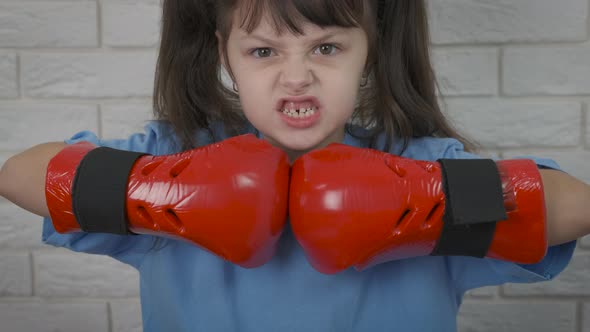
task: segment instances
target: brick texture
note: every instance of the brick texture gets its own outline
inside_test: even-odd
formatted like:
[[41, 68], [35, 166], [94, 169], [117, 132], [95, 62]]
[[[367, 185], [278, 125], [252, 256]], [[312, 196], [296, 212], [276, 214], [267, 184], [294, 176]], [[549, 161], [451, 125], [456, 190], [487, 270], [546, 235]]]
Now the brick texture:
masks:
[[87, 331], [94, 332], [105, 332], [109, 331], [109, 326], [106, 303], [94, 301], [76, 300], [66, 302], [62, 301], [40, 300], [34, 298], [15, 301], [4, 300], [0, 302], [0, 321], [2, 321], [2, 329], [7, 332], [18, 331], [27, 331], [50, 332], [56, 331], [71, 332]]
[[97, 16], [96, 3], [92, 1], [80, 1], [76, 2], [66, 1], [0, 1], [1, 25], [6, 29], [0, 29], [0, 47], [94, 47], [98, 46], [97, 33]]
[[61, 104], [57, 105], [44, 103], [25, 104], [17, 103], [12, 103], [8, 104], [0, 104], [0, 150], [22, 150], [39, 143], [50, 141], [62, 141], [68, 138], [77, 131], [82, 129], [86, 129], [94, 131], [98, 131], [98, 113], [96, 105], [72, 104]]
[[432, 39], [435, 44], [446, 44], [469, 43], [473, 44], [518, 42], [535, 43], [554, 41], [584, 41], [587, 36], [587, 12], [588, 2], [584, 0], [567, 0], [558, 2], [551, 0], [506, 0], [490, 1], [468, 0], [437, 0], [429, 1], [431, 23], [434, 27], [432, 31]]
[[104, 54], [71, 54], [67, 53], [57, 54], [34, 54], [28, 53], [21, 56], [23, 87], [26, 96], [34, 98], [100, 98], [149, 97], [152, 92], [154, 70], [156, 58], [156, 53], [152, 51]]
[[526, 102], [492, 98], [449, 100], [446, 107], [447, 114], [460, 129], [485, 147], [490, 148], [513, 148], [525, 146], [560, 147], [572, 147], [580, 144], [581, 136], [580, 125], [582, 114], [581, 104], [576, 102]]
[[508, 95], [563, 95], [590, 94], [590, 64], [587, 60], [590, 56], [590, 45], [581, 46], [509, 47], [505, 49], [503, 59], [503, 84], [503, 92]]
[[153, 108], [149, 102], [131, 104], [127, 103], [121, 104], [106, 104], [101, 106], [101, 125], [103, 129], [102, 136], [105, 139], [121, 138], [126, 137], [133, 133], [139, 132], [143, 132], [143, 128], [147, 121], [153, 118], [151, 109]]
[[[110, 2], [106, 2], [102, 4], [103, 30], [103, 44], [111, 46], [121, 46], [125, 47], [132, 46], [142, 46], [147, 47], [154, 46], [159, 42], [160, 24], [160, 7], [156, 1], [136, 1], [128, 3]], [[125, 25], [125, 29], [120, 28]]]
[[586, 110], [585, 114], [586, 120], [585, 137], [585, 144], [586, 148], [590, 148], [590, 113], [589, 108], [590, 110], [590, 104], [586, 103]]
[[17, 57], [15, 53], [10, 53], [0, 52], [0, 98], [14, 98], [18, 97], [18, 90], [17, 67]]
[[115, 300], [110, 302], [110, 307], [113, 324], [113, 332], [142, 332], [141, 311], [141, 306], [139, 300]]
[[457, 49], [438, 49], [433, 52], [433, 61], [434, 65], [437, 69], [438, 80], [443, 94], [447, 96], [474, 95], [483, 95], [485, 96], [496, 95], [498, 90], [498, 50], [493, 48], [478, 48], [466, 49], [461, 48]]
[[21, 250], [27, 250], [36, 249], [42, 246], [41, 239], [41, 217], [35, 215], [20, 208], [4, 199], [0, 199], [0, 253], [4, 250], [14, 249]]
[[32, 279], [30, 261], [29, 255], [25, 252], [20, 252], [14, 253], [6, 252], [1, 254], [0, 255], [0, 266], [3, 266], [0, 270], [0, 296], [20, 296], [24, 297], [32, 295]]
[[[458, 317], [459, 332], [494, 332], [498, 331], [509, 332], [534, 331], [539, 332], [552, 332], [556, 331], [565, 332], [574, 332], [576, 327], [576, 303], [563, 303], [558, 301], [552, 302], [541, 302], [535, 303], [498, 301], [490, 302], [477, 301], [471, 302], [466, 301], [461, 312]], [[526, 306], [526, 310], [521, 307]]]
[[139, 283], [138, 274], [136, 270], [126, 265], [104, 256], [82, 254], [69, 252], [64, 250], [54, 250], [50, 251], [34, 251], [35, 294], [45, 297], [113, 297], [117, 298], [138, 296], [138, 289]]

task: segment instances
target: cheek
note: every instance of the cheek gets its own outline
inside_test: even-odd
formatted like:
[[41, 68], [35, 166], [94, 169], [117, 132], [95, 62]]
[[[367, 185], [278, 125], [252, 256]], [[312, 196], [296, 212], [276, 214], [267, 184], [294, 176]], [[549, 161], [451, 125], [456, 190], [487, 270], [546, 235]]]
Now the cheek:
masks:
[[327, 95], [323, 96], [330, 99], [334, 106], [353, 108], [360, 90], [360, 75], [358, 78], [356, 73], [352, 73], [349, 75], [343, 75], [334, 77], [326, 86], [325, 92]]
[[258, 82], [258, 80], [252, 82], [246, 81], [240, 81], [239, 90], [240, 102], [244, 113], [247, 115], [252, 115], [266, 112], [274, 107], [270, 98], [270, 87], [264, 84]]

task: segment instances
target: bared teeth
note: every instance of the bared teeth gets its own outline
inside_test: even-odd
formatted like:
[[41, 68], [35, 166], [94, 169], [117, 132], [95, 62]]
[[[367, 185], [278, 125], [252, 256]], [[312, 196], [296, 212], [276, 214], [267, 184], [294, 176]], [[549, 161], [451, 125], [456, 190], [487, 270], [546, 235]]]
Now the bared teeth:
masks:
[[290, 117], [297, 118], [303, 118], [308, 117], [314, 114], [315, 114], [316, 110], [314, 106], [312, 106], [308, 108], [292, 109], [288, 109], [284, 108], [282, 112], [286, 115]]
[[309, 101], [301, 102], [295, 102], [289, 101], [291, 102], [286, 102], [281, 110], [284, 114], [290, 117], [297, 118], [303, 118], [308, 117], [312, 115], [317, 111], [317, 107], [315, 106], [313, 102]]

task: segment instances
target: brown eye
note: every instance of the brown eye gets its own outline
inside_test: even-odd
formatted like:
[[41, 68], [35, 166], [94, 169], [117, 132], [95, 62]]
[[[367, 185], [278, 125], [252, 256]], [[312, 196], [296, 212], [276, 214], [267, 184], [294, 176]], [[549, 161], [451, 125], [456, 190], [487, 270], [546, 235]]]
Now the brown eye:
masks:
[[338, 50], [336, 46], [332, 44], [321, 44], [317, 49], [321, 55], [332, 55]]
[[252, 52], [255, 56], [259, 58], [263, 58], [271, 56], [272, 52], [270, 48], [257, 48]]

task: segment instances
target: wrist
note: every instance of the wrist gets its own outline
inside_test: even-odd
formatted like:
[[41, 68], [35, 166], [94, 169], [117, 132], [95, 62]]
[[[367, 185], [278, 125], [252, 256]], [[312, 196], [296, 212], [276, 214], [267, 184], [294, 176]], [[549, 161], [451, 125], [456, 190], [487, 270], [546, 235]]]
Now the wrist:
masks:
[[550, 245], [557, 245], [572, 241], [585, 235], [590, 233], [590, 185], [577, 180], [568, 174], [558, 170], [548, 169], [541, 169], [540, 172], [543, 181], [547, 215], [548, 241]]

